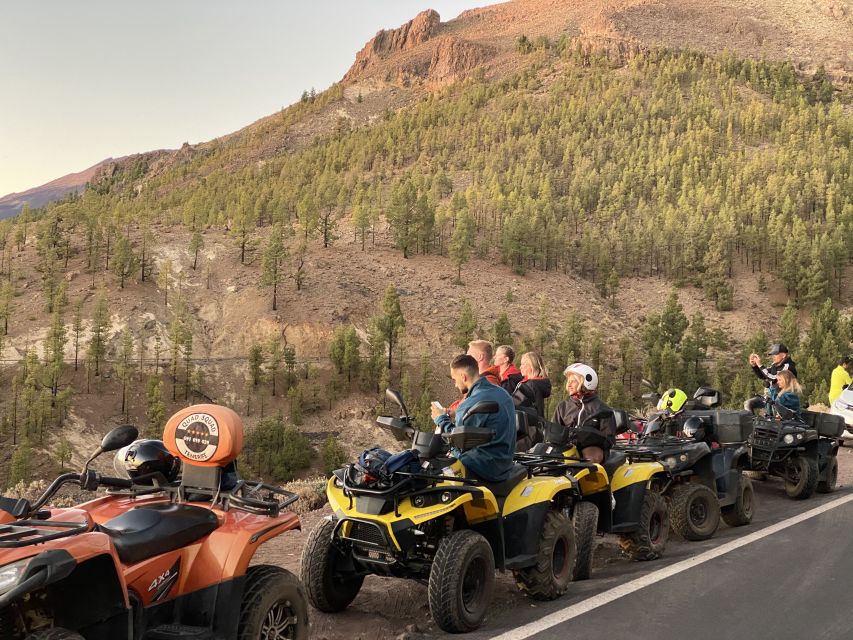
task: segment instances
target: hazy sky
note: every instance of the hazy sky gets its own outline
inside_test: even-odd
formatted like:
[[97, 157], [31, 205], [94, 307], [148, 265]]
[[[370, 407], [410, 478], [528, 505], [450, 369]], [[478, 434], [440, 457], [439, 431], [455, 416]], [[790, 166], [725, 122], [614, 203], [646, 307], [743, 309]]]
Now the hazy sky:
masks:
[[492, 4], [496, 0], [227, 0], [3, 0], [0, 6], [0, 196], [34, 187], [66, 174], [82, 170], [106, 158], [203, 141], [234, 131], [297, 100], [303, 90], [314, 86], [320, 91], [341, 78], [354, 60], [356, 52], [381, 28], [395, 28], [428, 7], [437, 10], [445, 22], [465, 9]]

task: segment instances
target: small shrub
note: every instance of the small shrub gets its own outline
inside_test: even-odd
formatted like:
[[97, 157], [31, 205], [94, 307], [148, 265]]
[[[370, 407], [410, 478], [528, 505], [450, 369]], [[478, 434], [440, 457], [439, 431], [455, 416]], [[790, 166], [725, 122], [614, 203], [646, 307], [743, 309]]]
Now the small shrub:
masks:
[[334, 435], [329, 435], [323, 443], [321, 448], [321, 452], [324, 463], [324, 470], [328, 477], [335, 470], [341, 467], [347, 460], [347, 453], [338, 442]]

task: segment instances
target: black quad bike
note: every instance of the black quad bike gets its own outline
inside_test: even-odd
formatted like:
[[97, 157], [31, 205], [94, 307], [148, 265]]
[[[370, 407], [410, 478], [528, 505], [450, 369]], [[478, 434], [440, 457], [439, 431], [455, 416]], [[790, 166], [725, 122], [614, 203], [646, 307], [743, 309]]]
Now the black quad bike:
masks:
[[[470, 415], [497, 412], [497, 402], [482, 402], [469, 409], [449, 434], [416, 431], [399, 393], [389, 390], [387, 395], [402, 408], [401, 417], [378, 417], [377, 423], [401, 441], [412, 441], [411, 449], [386, 460], [374, 471], [354, 462], [334, 472], [326, 491], [334, 515], [321, 521], [310, 534], [303, 551], [301, 569], [308, 598], [315, 607], [326, 612], [342, 611], [355, 599], [367, 574], [413, 579], [427, 583], [430, 611], [439, 628], [449, 632], [468, 632], [483, 624], [493, 591], [495, 569], [511, 570], [521, 591], [536, 599], [551, 600], [567, 591], [575, 564], [576, 546], [572, 519], [579, 497], [573, 469], [580, 473], [592, 466], [582, 462], [552, 466], [535, 460], [515, 464], [505, 482], [489, 482], [472, 476], [457, 459], [447, 456], [452, 446], [462, 452], [490, 441], [495, 436], [491, 430], [467, 425]], [[411, 463], [399, 468], [397, 461], [409, 458]]]
[[841, 435], [845, 427], [843, 418], [833, 414], [802, 410], [800, 419], [783, 406], [774, 405], [778, 418], [755, 416], [753, 429], [748, 441], [749, 454], [748, 467], [753, 472], [780, 477], [785, 481], [785, 489], [788, 496], [794, 499], [808, 499], [814, 492], [827, 493], [834, 491], [837, 483], [838, 467], [837, 456]]
[[[754, 511], [754, 493], [751, 481], [742, 470], [748, 466], [748, 451], [745, 444], [752, 425], [751, 415], [745, 411], [720, 411], [720, 393], [703, 386], [677, 412], [667, 408], [651, 417], [637, 443], [618, 446], [631, 457], [645, 455], [661, 462], [666, 467], [668, 479], [662, 490], [669, 504], [670, 523], [674, 531], [687, 540], [704, 540], [714, 535], [722, 518], [729, 526], [741, 526], [751, 523]], [[658, 398], [653, 394], [646, 398], [655, 402]]]

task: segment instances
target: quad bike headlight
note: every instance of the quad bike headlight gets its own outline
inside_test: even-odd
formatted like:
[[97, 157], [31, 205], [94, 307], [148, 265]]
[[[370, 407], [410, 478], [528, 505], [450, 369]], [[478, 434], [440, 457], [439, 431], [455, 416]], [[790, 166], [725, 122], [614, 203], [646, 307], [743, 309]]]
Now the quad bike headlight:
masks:
[[25, 559], [0, 567], [0, 594], [5, 593], [17, 585], [20, 579], [24, 573], [31, 559]]
[[794, 440], [795, 439], [793, 434], [786, 434], [783, 438], [783, 442], [788, 445], [793, 444]]
[[668, 468], [673, 469], [674, 469], [677, 464], [677, 459], [673, 456], [669, 456], [664, 459], [663, 462]]

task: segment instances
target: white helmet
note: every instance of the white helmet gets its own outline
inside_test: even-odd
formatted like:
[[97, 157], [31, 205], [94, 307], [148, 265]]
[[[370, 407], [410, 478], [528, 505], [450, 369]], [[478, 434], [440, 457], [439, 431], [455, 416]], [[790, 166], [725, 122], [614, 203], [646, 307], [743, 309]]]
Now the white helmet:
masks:
[[584, 388], [589, 391], [593, 391], [597, 389], [598, 383], [598, 377], [594, 369], [587, 365], [582, 363], [573, 363], [564, 370], [564, 375], [568, 375], [570, 373], [574, 373], [578, 375], [582, 378]]

